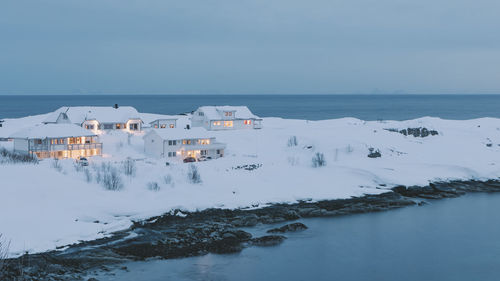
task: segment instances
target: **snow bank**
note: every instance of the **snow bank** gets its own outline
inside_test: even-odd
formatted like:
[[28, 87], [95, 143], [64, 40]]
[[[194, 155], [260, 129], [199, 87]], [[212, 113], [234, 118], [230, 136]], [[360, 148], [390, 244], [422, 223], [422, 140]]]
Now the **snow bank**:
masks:
[[[500, 119], [487, 118], [462, 121], [454, 121], [427, 117], [408, 121], [367, 122], [351, 118], [319, 121], [289, 120], [277, 118], [264, 118], [265, 127], [259, 130], [223, 131], [213, 132], [219, 142], [227, 143], [226, 156], [220, 159], [196, 163], [202, 178], [202, 184], [192, 184], [187, 181], [188, 164], [178, 163], [166, 166], [165, 160], [145, 158], [141, 133], [130, 137], [120, 131], [100, 136], [104, 144], [104, 157], [92, 158], [88, 173], [92, 179], [88, 184], [85, 171], [77, 171], [72, 160], [61, 161], [61, 172], [54, 169], [50, 159], [43, 161], [38, 165], [6, 165], [0, 166], [0, 232], [10, 239], [12, 255], [49, 250], [82, 240], [89, 240], [105, 236], [119, 229], [127, 228], [131, 222], [177, 209], [191, 211], [214, 207], [219, 208], [233, 208], [262, 206], [270, 203], [345, 198], [385, 192], [394, 185], [425, 185], [430, 181], [460, 179], [478, 179], [497, 178], [500, 174]], [[120, 170], [122, 161], [128, 157], [135, 159], [135, 175], [129, 176], [121, 174], [124, 188], [120, 191], [107, 191], [96, 180], [98, 167], [106, 161]], [[438, 131], [439, 135], [418, 138], [386, 130], [423, 127]], [[44, 116], [6, 120], [5, 133], [12, 126], [30, 126]], [[312, 158], [316, 152], [324, 154], [327, 163], [326, 167], [312, 168]], [[380, 150], [382, 158], [368, 158], [369, 147]], [[297, 146], [287, 146], [290, 136], [297, 136]], [[152, 182], [158, 183], [160, 191], [151, 191], [147, 185]], [[257, 164], [255, 170], [246, 170], [237, 166]]]

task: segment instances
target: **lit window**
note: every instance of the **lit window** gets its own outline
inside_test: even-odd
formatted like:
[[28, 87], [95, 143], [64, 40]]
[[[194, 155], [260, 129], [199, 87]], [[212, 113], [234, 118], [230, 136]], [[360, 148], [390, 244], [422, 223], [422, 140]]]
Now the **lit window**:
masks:
[[174, 128], [174, 124], [170, 124], [169, 126], [170, 128]]
[[224, 121], [224, 127], [233, 127], [233, 121]]
[[166, 124], [162, 124], [161, 127], [162, 128], [166, 128]]

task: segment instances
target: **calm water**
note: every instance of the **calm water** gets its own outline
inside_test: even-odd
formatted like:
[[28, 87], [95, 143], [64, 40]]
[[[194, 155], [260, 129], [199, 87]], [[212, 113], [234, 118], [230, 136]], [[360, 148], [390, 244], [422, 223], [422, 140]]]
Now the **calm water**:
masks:
[[263, 117], [277, 117], [315, 120], [348, 117], [354, 117], [366, 120], [377, 120], [382, 119], [401, 120], [412, 119], [425, 116], [432, 116], [450, 119], [468, 119], [482, 117], [500, 117], [500, 95], [329, 95], [269, 95], [265, 96], [237, 95], [165, 95], [161, 96], [155, 95], [132, 96], [102, 95], [87, 96], [83, 95], [73, 95], [71, 96], [0, 96], [0, 118], [13, 118], [50, 112], [62, 106], [89, 105], [132, 105], [142, 112], [169, 114], [175, 114], [192, 111], [202, 105], [247, 105], [256, 114]]
[[[199, 257], [162, 261], [139, 262], [127, 264], [130, 272], [119, 270], [115, 276], [99, 275], [98, 280], [119, 280], [123, 281], [142, 280], [160, 281], [169, 280], [236, 280], [240, 281], [269, 280], [305, 281], [314, 280], [376, 280], [391, 281], [412, 280], [441, 281], [500, 280], [500, 221], [498, 217], [500, 210], [500, 194], [474, 194], [455, 199], [442, 200], [423, 207], [411, 207], [393, 211], [333, 218], [307, 219], [302, 221], [310, 228], [300, 233], [287, 235], [288, 239], [280, 246], [268, 248], [251, 247], [238, 254], [226, 255], [211, 254]], [[261, 233], [267, 228], [253, 230]]]

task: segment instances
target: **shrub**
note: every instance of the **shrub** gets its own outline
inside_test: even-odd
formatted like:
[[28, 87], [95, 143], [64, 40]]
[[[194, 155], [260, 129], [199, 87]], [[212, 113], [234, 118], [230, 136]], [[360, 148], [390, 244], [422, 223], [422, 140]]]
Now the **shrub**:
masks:
[[172, 184], [173, 181], [171, 175], [167, 175], [163, 177], [163, 179], [164, 183], [168, 185]]
[[160, 187], [158, 183], [156, 182], [149, 182], [147, 185], [148, 189], [152, 191], [159, 191], [160, 189]]
[[320, 152], [316, 153], [312, 159], [312, 164], [314, 168], [325, 166], [326, 166], [326, 161], [324, 156], [323, 153], [318, 153]]
[[290, 147], [296, 146], [298, 145], [298, 141], [296, 136], [291, 136], [288, 140], [287, 146]]
[[8, 254], [10, 245], [10, 243], [6, 241], [2, 238], [2, 234], [0, 234], [0, 275], [1, 275], [3, 267], [4, 267], [6, 259], [8, 258]]
[[109, 169], [103, 174], [102, 181], [103, 186], [108, 190], [117, 191], [122, 189], [123, 187], [123, 182], [117, 169], [113, 167]]
[[88, 183], [92, 182], [92, 178], [93, 178], [91, 171], [88, 169], [84, 169], [84, 174], [86, 182]]
[[0, 148], [0, 163], [24, 163], [37, 164], [38, 160], [35, 155], [35, 157], [31, 156], [27, 154], [21, 154], [12, 152], [4, 148]]
[[201, 177], [197, 167], [193, 164], [190, 164], [188, 170], [188, 180], [190, 183], [195, 184], [201, 183]]
[[119, 190], [123, 188], [123, 182], [119, 172], [116, 168], [109, 163], [103, 163], [99, 166], [94, 167], [96, 174], [95, 179], [98, 184], [102, 184], [105, 189], [114, 191]]
[[59, 172], [63, 171], [62, 170], [62, 166], [59, 160], [60, 159], [54, 158], [51, 164], [51, 167], [58, 171]]
[[128, 159], [123, 162], [123, 170], [125, 175], [130, 176], [134, 176], [136, 172], [137, 168], [136, 167], [135, 161], [130, 158], [126, 158]]

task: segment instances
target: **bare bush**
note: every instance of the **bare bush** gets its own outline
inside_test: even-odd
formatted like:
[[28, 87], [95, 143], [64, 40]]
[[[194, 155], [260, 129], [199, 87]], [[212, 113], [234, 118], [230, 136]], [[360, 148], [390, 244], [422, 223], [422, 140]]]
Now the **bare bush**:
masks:
[[319, 167], [326, 166], [326, 161], [323, 153], [319, 153], [319, 152], [315, 154], [315, 155], [312, 159], [312, 166], [316, 168]]
[[52, 160], [51, 167], [53, 168], [59, 172], [63, 171], [62, 170], [62, 166], [59, 160], [60, 159], [55, 158]]
[[163, 179], [164, 183], [168, 185], [172, 184], [173, 182], [172, 176], [170, 174], [163, 177]]
[[197, 167], [193, 164], [190, 164], [188, 170], [188, 181], [193, 184], [197, 184], [202, 182], [201, 180], [201, 176], [199, 172]]
[[116, 168], [109, 163], [102, 163], [101, 165], [94, 168], [96, 172], [95, 178], [97, 183], [103, 185], [104, 189], [115, 191], [121, 190], [123, 187], [123, 181], [117, 168]]
[[4, 148], [0, 148], [0, 164], [6, 163], [10, 164], [21, 163], [38, 164], [38, 159], [35, 157], [31, 156], [27, 154], [21, 154], [12, 152]]
[[287, 146], [290, 147], [296, 146], [298, 145], [298, 141], [296, 136], [292, 136], [288, 139]]
[[135, 161], [130, 158], [127, 158], [123, 163], [123, 171], [125, 175], [130, 176], [134, 176], [136, 172], [137, 168], [136, 167]]
[[149, 182], [147, 185], [148, 189], [152, 191], [159, 191], [160, 189], [160, 187], [158, 183], [156, 182]]
[[88, 183], [92, 182], [93, 176], [90, 170], [88, 169], [84, 169], [84, 174], [86, 182]]
[[4, 267], [6, 259], [8, 258], [8, 254], [10, 246], [10, 242], [8, 242], [2, 238], [2, 234], [0, 234], [0, 275], [1, 275], [3, 267]]
[[103, 174], [102, 183], [104, 187], [108, 190], [117, 191], [122, 189], [123, 187], [123, 182], [117, 169], [113, 167]]

